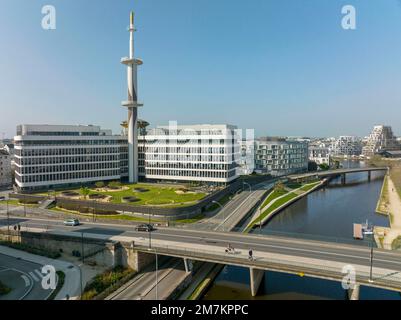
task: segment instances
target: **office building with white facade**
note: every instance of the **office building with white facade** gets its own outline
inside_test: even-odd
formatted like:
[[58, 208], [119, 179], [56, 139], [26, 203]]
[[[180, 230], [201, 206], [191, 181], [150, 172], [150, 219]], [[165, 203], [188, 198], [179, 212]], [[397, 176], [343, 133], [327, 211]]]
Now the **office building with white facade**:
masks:
[[330, 153], [334, 156], [345, 156], [343, 157], [357, 156], [361, 155], [362, 151], [362, 140], [359, 138], [355, 136], [340, 136], [339, 138], [334, 141], [330, 147]]
[[15, 184], [18, 189], [24, 191], [31, 191], [45, 189], [78, 186], [99, 181], [117, 180], [128, 176], [128, 146], [126, 137], [112, 134], [111, 130], [102, 130], [99, 126], [65, 125], [19, 125], [17, 129], [17, 134], [14, 138], [15, 144]]
[[260, 173], [270, 174], [273, 176], [278, 176], [301, 172], [307, 171], [308, 167], [308, 143], [304, 141], [293, 141], [282, 138], [268, 137], [256, 139], [255, 150], [255, 166], [256, 164], [255, 172]]
[[147, 180], [156, 181], [193, 182], [197, 182], [207, 184], [228, 184], [239, 177], [238, 168], [238, 161], [240, 156], [238, 138], [236, 134], [236, 127], [229, 125], [183, 125], [177, 126], [173, 124], [165, 127], [161, 126], [141, 132], [139, 139], [139, 176]]

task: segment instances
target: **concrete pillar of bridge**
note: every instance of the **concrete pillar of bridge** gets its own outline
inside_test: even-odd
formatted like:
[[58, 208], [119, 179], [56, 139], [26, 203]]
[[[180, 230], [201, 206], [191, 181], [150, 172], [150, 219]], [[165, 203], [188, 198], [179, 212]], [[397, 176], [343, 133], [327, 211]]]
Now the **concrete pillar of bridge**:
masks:
[[264, 276], [265, 272], [266, 271], [262, 270], [250, 267], [250, 279], [251, 293], [253, 297], [256, 296], [259, 289], [260, 284]]
[[182, 259], [184, 260], [185, 271], [188, 273], [191, 273], [193, 268], [193, 265], [192, 260], [186, 258]]
[[360, 285], [359, 284], [355, 284], [353, 288], [348, 289], [348, 296], [349, 300], [359, 300], [360, 289]]
[[344, 186], [346, 183], [346, 174], [345, 173], [341, 175], [341, 182]]

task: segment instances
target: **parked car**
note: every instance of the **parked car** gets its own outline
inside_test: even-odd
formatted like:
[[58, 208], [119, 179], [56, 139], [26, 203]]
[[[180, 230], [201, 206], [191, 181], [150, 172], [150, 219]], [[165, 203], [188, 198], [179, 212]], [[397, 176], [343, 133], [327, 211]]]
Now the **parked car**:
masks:
[[5, 196], [0, 196], [0, 201], [5, 201], [6, 200]]
[[68, 219], [64, 221], [64, 225], [69, 226], [76, 226], [80, 225], [80, 223], [78, 219]]
[[155, 230], [154, 226], [151, 224], [141, 224], [143, 225], [139, 225], [134, 229], [137, 231], [144, 231], [148, 232], [153, 231]]

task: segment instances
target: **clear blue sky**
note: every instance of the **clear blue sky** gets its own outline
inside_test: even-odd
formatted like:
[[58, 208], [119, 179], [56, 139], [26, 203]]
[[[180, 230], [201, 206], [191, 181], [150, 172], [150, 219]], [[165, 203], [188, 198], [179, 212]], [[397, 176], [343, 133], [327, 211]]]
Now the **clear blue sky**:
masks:
[[[129, 10], [134, 9], [136, 13], [136, 54], [145, 61], [139, 72], [139, 98], [146, 104], [140, 111], [140, 118], [146, 119], [153, 125], [165, 124], [170, 120], [177, 120], [179, 124], [194, 123], [231, 123], [243, 128], [254, 128], [258, 135], [286, 135], [331, 136], [343, 134], [367, 135], [374, 124], [391, 124], [396, 134], [401, 135], [401, 1], [397, 0], [186, 0], [84, 0], [0, 0], [0, 131], [9, 136], [15, 135], [15, 126], [20, 123], [97, 124], [119, 133], [119, 124], [127, 115], [120, 102], [126, 98], [126, 70], [119, 62], [121, 57], [128, 54], [128, 38]], [[357, 13], [357, 30], [347, 32], [341, 28], [341, 7], [346, 4], [356, 5]], [[57, 10], [57, 31], [44, 31], [41, 27], [41, 7], [46, 4], [53, 4]]]

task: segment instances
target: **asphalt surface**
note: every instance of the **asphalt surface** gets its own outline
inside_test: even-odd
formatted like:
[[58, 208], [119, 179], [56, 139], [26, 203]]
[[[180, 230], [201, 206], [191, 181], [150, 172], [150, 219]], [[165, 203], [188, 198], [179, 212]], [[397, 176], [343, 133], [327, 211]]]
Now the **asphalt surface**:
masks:
[[42, 266], [31, 262], [1, 254], [0, 255], [0, 281], [4, 283], [8, 287], [12, 289], [9, 294], [0, 296], [0, 300], [46, 300], [53, 290], [47, 290], [43, 289], [41, 283], [43, 276], [41, 272]]
[[182, 259], [164, 257], [160, 256], [158, 260], [157, 278], [158, 282], [157, 289], [156, 291], [156, 263], [153, 263], [142, 272], [107, 298], [107, 300], [165, 300], [178, 284], [179, 285], [186, 275], [184, 264]]
[[[183, 229], [161, 228], [151, 233], [152, 240], [162, 240], [183, 243], [187, 243], [190, 250], [190, 244], [203, 244], [221, 248], [223, 253], [229, 243], [237, 249], [247, 250], [251, 248], [255, 252], [275, 253], [301, 257], [318, 259], [370, 266], [370, 248], [364, 246], [299, 239], [274, 236], [258, 235], [247, 235], [231, 232], [217, 232]], [[148, 239], [148, 233], [135, 231], [132, 226], [113, 225], [94, 223], [86, 223], [82, 225], [74, 227], [68, 227], [64, 226], [62, 221], [54, 220], [45, 220], [28, 218], [24, 219], [16, 218], [12, 218], [15, 223], [20, 222], [23, 231], [25, 227], [32, 228], [46, 228], [50, 231], [73, 231], [79, 233], [84, 232], [84, 234], [101, 234], [105, 236], [124, 236]], [[374, 251], [374, 266], [401, 271], [401, 252], [395, 251], [390, 251], [376, 248]], [[0, 226], [7, 226], [7, 219], [0, 216]]]
[[197, 223], [185, 226], [185, 228], [200, 230], [229, 231], [233, 230], [249, 213], [254, 208], [261, 202], [266, 191], [272, 188], [277, 179], [275, 179], [252, 186], [249, 190], [249, 186], [245, 183], [245, 190], [233, 197], [215, 216]]

